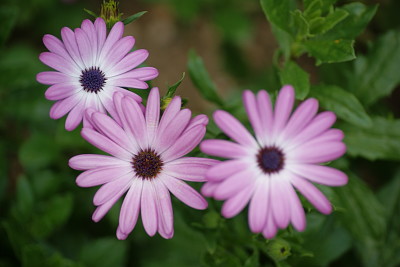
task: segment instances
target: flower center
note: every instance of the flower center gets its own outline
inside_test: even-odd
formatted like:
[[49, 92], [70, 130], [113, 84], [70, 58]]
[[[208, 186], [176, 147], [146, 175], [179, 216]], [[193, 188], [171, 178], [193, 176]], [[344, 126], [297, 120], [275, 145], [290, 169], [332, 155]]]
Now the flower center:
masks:
[[102, 71], [97, 67], [91, 67], [88, 69], [83, 70], [79, 80], [81, 84], [81, 85], [85, 91], [93, 93], [97, 93], [101, 90], [102, 90], [106, 80], [104, 72]]
[[257, 158], [258, 164], [260, 168], [265, 172], [263, 173], [269, 174], [278, 172], [283, 168], [284, 164], [284, 155], [281, 150], [275, 147], [266, 147], [262, 149], [258, 152]]
[[159, 174], [162, 169], [163, 163], [159, 155], [154, 152], [154, 151], [150, 149], [146, 149], [141, 151], [132, 158], [132, 162], [133, 168], [136, 173], [136, 175], [142, 178], [143, 179], [149, 179], [154, 178]]

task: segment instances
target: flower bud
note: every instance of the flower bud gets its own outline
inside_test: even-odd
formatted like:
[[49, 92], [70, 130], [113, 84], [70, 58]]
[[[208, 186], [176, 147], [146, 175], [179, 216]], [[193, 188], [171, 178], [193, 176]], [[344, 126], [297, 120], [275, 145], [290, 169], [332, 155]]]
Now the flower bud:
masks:
[[103, 1], [103, 3], [101, 6], [101, 10], [100, 17], [103, 18], [106, 23], [108, 29], [109, 28], [110, 29], [116, 23], [121, 20], [122, 13], [119, 12], [119, 8], [118, 7], [119, 3], [113, 0], [109, 0], [107, 1]]

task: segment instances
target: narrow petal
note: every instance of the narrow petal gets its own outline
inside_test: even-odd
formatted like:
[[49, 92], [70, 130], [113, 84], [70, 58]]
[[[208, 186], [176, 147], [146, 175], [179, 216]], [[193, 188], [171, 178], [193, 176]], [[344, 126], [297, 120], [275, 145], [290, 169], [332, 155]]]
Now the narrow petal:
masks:
[[133, 99], [137, 102], [139, 103], [143, 100], [142, 99], [140, 96], [133, 92], [123, 88], [119, 87], [114, 87], [115, 91], [121, 93], [125, 96], [129, 97]]
[[178, 179], [189, 181], [202, 182], [207, 181], [205, 174], [209, 167], [213, 165], [219, 161], [211, 159], [202, 158], [198, 158], [184, 157], [186, 158], [181, 158], [168, 163], [163, 168], [166, 174], [167, 174]]
[[135, 68], [141, 64], [148, 58], [149, 54], [148, 50], [143, 49], [139, 49], [130, 53], [127, 55], [121, 60], [111, 68], [108, 70], [108, 74], [110, 77], [117, 76], [121, 74], [123, 74]]
[[189, 131], [190, 130], [194, 127], [198, 125], [200, 125], [207, 126], [207, 125], [209, 121], [207, 116], [203, 114], [200, 114], [191, 119], [188, 124], [184, 131], [185, 132]]
[[158, 125], [159, 124], [160, 110], [160, 97], [158, 89], [156, 87], [151, 90], [147, 101], [145, 117], [146, 121], [147, 131], [146, 131], [148, 135], [149, 144], [152, 144], [156, 134]]
[[105, 165], [101, 167], [94, 169], [89, 170], [82, 173], [77, 177], [76, 182], [78, 186], [83, 187], [89, 187], [96, 186], [111, 182], [116, 180], [121, 177], [130, 173], [133, 177], [133, 168], [125, 163], [124, 165], [113, 165], [109, 166]]
[[260, 115], [260, 119], [262, 126], [262, 131], [263, 131], [262, 135], [263, 145], [265, 145], [272, 141], [272, 132], [274, 119], [273, 116], [273, 111], [272, 104], [270, 98], [268, 94], [265, 90], [262, 90], [258, 92], [257, 96], [257, 100], [258, 112]]
[[299, 143], [295, 145], [292, 145], [287, 148], [288, 151], [292, 151], [301, 150], [305, 149], [306, 147], [311, 148], [309, 147], [319, 146], [320, 144], [332, 142], [338, 142], [342, 141], [344, 137], [344, 134], [341, 130], [337, 129], [329, 129], [322, 133], [318, 136], [316, 136], [312, 139], [308, 140], [308, 141], [303, 143]]
[[148, 144], [146, 130], [145, 132], [146, 127], [145, 120], [143, 113], [140, 108], [137, 102], [131, 99], [124, 97], [122, 100], [122, 109], [124, 113], [125, 117], [130, 128], [130, 132], [134, 135], [135, 139], [142, 149], [146, 149]]
[[290, 214], [292, 224], [297, 231], [304, 231], [306, 225], [306, 221], [304, 209], [295, 191], [291, 185], [287, 187], [287, 197], [289, 201], [290, 206], [290, 210], [291, 216]]
[[274, 223], [272, 211], [273, 210], [269, 209], [267, 215], [267, 222], [263, 231], [263, 236], [268, 239], [270, 239], [274, 238], [278, 230], [278, 229], [275, 223]]
[[173, 195], [181, 201], [190, 207], [201, 210], [206, 209], [208, 205], [207, 201], [195, 190], [184, 182], [180, 180], [174, 178], [163, 173], [159, 178]]
[[173, 222], [173, 213], [170, 195], [169, 191], [167, 189], [163, 183], [158, 181], [154, 181], [153, 184], [155, 188], [157, 199], [157, 207], [159, 216], [158, 219], [158, 230], [161, 236], [167, 239], [171, 239], [174, 233]]
[[109, 69], [115, 66], [120, 60], [126, 56], [129, 51], [131, 51], [135, 43], [135, 40], [133, 36], [125, 36], [116, 42], [113, 48], [107, 55], [101, 63], [99, 68], [103, 69], [107, 74]]
[[50, 117], [53, 119], [58, 119], [62, 117], [74, 108], [82, 99], [84, 94], [74, 94], [74, 95], [59, 101], [54, 104], [53, 105], [50, 110]]
[[292, 86], [287, 85], [283, 87], [280, 91], [278, 96], [277, 99], [274, 110], [274, 124], [273, 128], [274, 136], [276, 136], [282, 131], [285, 126], [290, 115], [294, 104], [295, 96], [294, 90]]
[[151, 80], [157, 77], [159, 73], [157, 69], [153, 67], [144, 67], [140, 68], [137, 68], [128, 72], [115, 76], [111, 77], [110, 80], [111, 81], [118, 79], [135, 79], [141, 81], [146, 81]]
[[312, 184], [304, 179], [301, 178], [297, 176], [292, 176], [291, 178], [291, 182], [300, 193], [319, 211], [324, 214], [328, 214], [332, 212], [332, 207], [328, 199]]
[[156, 199], [157, 198], [156, 193], [151, 181], [147, 180], [143, 180], [143, 185], [141, 201], [141, 214], [143, 225], [147, 234], [150, 236], [154, 236], [157, 231], [159, 217], [157, 212]]
[[348, 178], [346, 174], [332, 167], [310, 164], [291, 164], [289, 170], [300, 176], [309, 180], [309, 181], [329, 186], [342, 186], [348, 183]]
[[203, 125], [199, 125], [184, 133], [176, 140], [174, 144], [161, 154], [162, 159], [166, 162], [172, 161], [185, 155], [194, 149], [198, 145], [205, 135], [206, 129]]
[[202, 186], [201, 191], [202, 195], [206, 197], [213, 197], [215, 191], [219, 184], [220, 183], [207, 182]]
[[202, 152], [210, 155], [219, 157], [228, 158], [241, 158], [250, 156], [250, 152], [244, 147], [235, 143], [228, 141], [224, 140], [212, 139], [211, 139], [203, 141], [200, 145], [200, 148]]
[[181, 108], [181, 99], [179, 96], [175, 96], [171, 101], [168, 106], [165, 110], [162, 116], [159, 124], [158, 131], [159, 133], [163, 133], [168, 126], [176, 117]]
[[92, 49], [92, 45], [90, 42], [89, 38], [85, 32], [80, 28], [76, 28], [78, 29], [75, 29], [75, 34], [76, 40], [81, 58], [86, 68], [89, 68], [93, 66], [95, 62], [95, 55], [93, 54], [94, 50]]
[[81, 73], [81, 72], [78, 66], [70, 59], [66, 59], [61, 56], [54, 53], [48, 52], [42, 52], [39, 57], [40, 61], [47, 65], [48, 66], [56, 70], [71, 76], [78, 78]]
[[110, 79], [107, 81], [107, 85], [112, 86], [123, 87], [141, 89], [146, 89], [148, 88], [148, 84], [135, 78], [122, 78], [119, 76], [117, 76]]
[[99, 57], [106, 39], [107, 30], [106, 29], [106, 25], [103, 19], [101, 18], [97, 18], [94, 23], [97, 35], [97, 43], [98, 47], [97, 52], [97, 62], [96, 66], [98, 63]]
[[124, 26], [122, 22], [119, 22], [115, 23], [110, 32], [102, 47], [99, 58], [98, 62], [101, 64], [105, 61], [104, 60], [108, 54], [112, 50], [119, 39], [121, 39], [124, 30]]
[[328, 142], [324, 143], [316, 143], [318, 144], [312, 143], [305, 146], [301, 146], [290, 152], [290, 159], [288, 154], [288, 162], [301, 163], [322, 163], [331, 161], [336, 159], [342, 156], [346, 151], [346, 147], [344, 143], [340, 142]]
[[260, 115], [258, 108], [257, 100], [255, 96], [250, 90], [246, 90], [243, 94], [243, 101], [248, 117], [256, 135], [258, 140], [262, 140], [264, 133], [261, 116]]
[[118, 240], [125, 240], [128, 236], [128, 234], [123, 233], [121, 230], [119, 226], [117, 228], [116, 235]]
[[45, 34], [43, 38], [43, 42], [46, 47], [49, 51], [58, 55], [64, 58], [65, 59], [72, 59], [65, 48], [64, 44], [57, 38], [54, 36], [49, 34]]
[[214, 121], [222, 131], [232, 139], [240, 144], [244, 146], [256, 147], [258, 146], [252, 135], [248, 131], [239, 121], [226, 111], [218, 110], [213, 114]]
[[289, 202], [287, 198], [287, 188], [288, 184], [284, 180], [287, 178], [282, 174], [271, 178], [271, 205], [274, 221], [279, 228], [283, 229], [287, 227], [289, 223], [290, 219], [290, 207]]
[[82, 121], [83, 116], [85, 107], [86, 99], [82, 99], [78, 104], [74, 106], [69, 113], [65, 122], [65, 128], [67, 131], [71, 131], [75, 129]]
[[80, 84], [75, 82], [71, 82], [69, 83], [61, 83], [55, 84], [51, 86], [46, 90], [45, 95], [46, 99], [51, 100], [61, 100], [79, 92], [81, 89]]
[[206, 176], [208, 180], [213, 182], [217, 182], [221, 181], [230, 176], [247, 168], [248, 168], [249, 164], [241, 160], [226, 160], [228, 161], [223, 161], [216, 164], [207, 170], [206, 175]]
[[77, 170], [87, 170], [101, 167], [118, 166], [126, 165], [128, 163], [126, 162], [114, 157], [104, 155], [92, 154], [83, 154], [72, 157], [69, 161], [69, 166], [74, 169]]
[[238, 193], [243, 190], [247, 187], [250, 186], [254, 187], [255, 181], [255, 175], [253, 169], [245, 169], [227, 178], [219, 184], [213, 195], [215, 199], [220, 200], [231, 198]]
[[87, 128], [83, 128], [81, 132], [82, 137], [90, 143], [101, 150], [102, 150], [118, 158], [123, 160], [130, 161], [132, 157], [132, 154], [109, 139], [96, 131]]
[[251, 231], [255, 233], [259, 233], [263, 231], [265, 225], [267, 220], [267, 212], [270, 206], [269, 201], [270, 192], [270, 188], [269, 184], [271, 179], [261, 179], [261, 182], [256, 184], [254, 194], [250, 202], [249, 209], [249, 224]]
[[90, 46], [92, 51], [90, 53], [92, 61], [92, 66], [97, 65], [98, 47], [97, 33], [94, 24], [88, 19], [84, 19], [81, 25], [81, 29], [84, 31], [88, 38]]
[[95, 222], [96, 222], [100, 221], [111, 208], [118, 200], [128, 189], [128, 187], [120, 191], [116, 194], [108, 201], [102, 205], [98, 206], [92, 216], [92, 220]]
[[138, 217], [140, 210], [143, 183], [142, 179], [135, 178], [133, 181], [128, 192], [125, 197], [125, 198], [122, 204], [119, 219], [119, 227], [121, 232], [127, 235], [132, 232], [137, 222]]
[[231, 218], [235, 216], [241, 212], [248, 203], [250, 199], [253, 194], [255, 188], [251, 186], [245, 188], [237, 194], [235, 195], [231, 198], [224, 202], [224, 203], [222, 207], [221, 214], [226, 218]]
[[81, 70], [85, 69], [85, 66], [81, 58], [78, 46], [76, 41], [76, 37], [74, 32], [70, 29], [68, 27], [64, 27], [63, 29], [62, 27], [61, 33], [62, 39], [66, 49], [73, 60], [80, 68]]
[[44, 71], [46, 72], [41, 72], [37, 74], [36, 79], [38, 82], [47, 85], [51, 85], [61, 83], [77, 82], [73, 80], [75, 79], [74, 78], [66, 74], [54, 71]]
[[93, 204], [97, 206], [101, 205], [107, 202], [108, 201], [122, 190], [126, 191], [130, 186], [131, 185], [133, 180], [133, 176], [132, 173], [128, 173], [116, 179], [101, 186], [94, 196], [93, 200]]

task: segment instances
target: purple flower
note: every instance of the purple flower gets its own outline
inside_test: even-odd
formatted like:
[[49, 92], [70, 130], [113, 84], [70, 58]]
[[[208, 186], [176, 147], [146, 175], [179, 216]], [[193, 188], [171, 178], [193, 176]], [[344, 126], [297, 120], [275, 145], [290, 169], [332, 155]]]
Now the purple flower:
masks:
[[299, 231], [304, 231], [306, 223], [304, 210], [294, 188], [308, 199], [321, 213], [329, 214], [332, 209], [330, 202], [311, 182], [332, 186], [341, 186], [347, 183], [348, 177], [342, 172], [333, 168], [319, 164], [336, 159], [345, 153], [346, 148], [342, 140], [344, 136], [342, 131], [331, 128], [336, 119], [334, 113], [326, 111], [317, 115], [318, 103], [316, 99], [309, 99], [304, 102], [291, 114], [295, 98], [293, 87], [286, 86], [281, 89], [275, 105], [274, 111], [267, 91], [261, 91], [255, 96], [251, 91], [244, 91], [243, 98], [245, 107], [256, 137], [255, 139], [240, 122], [227, 112], [217, 110], [214, 114], [214, 119], [219, 128], [235, 142], [223, 140], [207, 140], [202, 142], [200, 147], [203, 152], [213, 156], [229, 158], [229, 160], [218, 163], [209, 169], [206, 174], [208, 181], [202, 188], [202, 193], [206, 196], [212, 196], [219, 200], [225, 200], [222, 209], [223, 216], [227, 218], [235, 217], [249, 202], [249, 223], [251, 231], [258, 233], [262, 232], [267, 239], [275, 236], [278, 228], [283, 229], [290, 223]]
[[84, 138], [93, 145], [112, 156], [87, 154], [76, 156], [70, 159], [69, 164], [73, 169], [86, 171], [78, 176], [76, 182], [80, 187], [89, 187], [102, 185], [95, 195], [93, 201], [97, 207], [92, 217], [95, 222], [99, 221], [122, 195], [127, 192], [121, 208], [117, 233], [118, 239], [125, 239], [134, 228], [140, 212], [144, 227], [148, 235], [152, 236], [158, 231], [163, 238], [171, 238], [173, 234], [173, 214], [170, 196], [170, 192], [187, 205], [196, 209], [204, 209], [208, 206], [206, 200], [196, 191], [182, 180], [198, 182], [206, 181], [205, 173], [209, 167], [218, 161], [210, 159], [191, 157], [183, 157], [197, 146], [204, 136], [208, 119], [205, 115], [199, 115], [191, 119], [191, 112], [188, 108], [181, 110], [181, 97], [174, 97], [160, 119], [160, 100], [158, 88], [153, 88], [150, 93], [144, 115], [138, 103], [132, 99], [120, 93], [115, 93], [113, 98], [115, 107], [114, 119], [118, 117], [116, 121], [104, 114], [93, 110], [87, 110], [86, 115], [92, 128], [84, 127], [81, 133]]
[[50, 85], [45, 94], [47, 99], [57, 101], [50, 110], [50, 118], [58, 119], [69, 113], [64, 127], [70, 131], [76, 128], [84, 118], [85, 125], [84, 111], [87, 107], [104, 113], [108, 111], [111, 115], [115, 114], [112, 99], [113, 93], [117, 91], [130, 96], [140, 102], [141, 98], [137, 95], [120, 87], [127, 87], [141, 89], [145, 89], [149, 86], [144, 82], [158, 77], [158, 72], [155, 68], [149, 67], [135, 68], [146, 60], [148, 53], [144, 48], [130, 53], [136, 40], [131, 36], [122, 37], [124, 26], [122, 22], [117, 22], [107, 36], [106, 25], [103, 19], [99, 18], [93, 23], [89, 20], [83, 20], [81, 27], [73, 31], [65, 26], [61, 31], [62, 41], [55, 37], [48, 34], [43, 37], [43, 41], [49, 52], [40, 53], [39, 60], [57, 71], [40, 72], [37, 76], [37, 81], [43, 84]]

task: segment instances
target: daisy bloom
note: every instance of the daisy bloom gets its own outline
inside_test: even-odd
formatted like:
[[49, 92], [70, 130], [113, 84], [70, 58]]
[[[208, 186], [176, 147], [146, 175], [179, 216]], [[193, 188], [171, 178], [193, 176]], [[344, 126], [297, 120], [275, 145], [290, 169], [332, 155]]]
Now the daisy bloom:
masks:
[[329, 214], [332, 210], [330, 202], [312, 183], [317, 183], [330, 186], [341, 186], [347, 183], [348, 178], [344, 173], [336, 169], [319, 164], [336, 159], [345, 153], [346, 148], [342, 140], [344, 136], [341, 130], [331, 128], [337, 118], [334, 113], [327, 111], [317, 114], [318, 108], [318, 101], [312, 98], [305, 101], [291, 114], [295, 100], [294, 89], [290, 86], [284, 86], [279, 93], [274, 109], [267, 91], [262, 90], [256, 96], [250, 91], [245, 91], [243, 95], [244, 105], [255, 134], [255, 139], [244, 126], [230, 114], [224, 111], [215, 111], [214, 119], [219, 128], [234, 141], [220, 140], [207, 140], [202, 142], [200, 147], [203, 152], [213, 156], [228, 158], [229, 160], [221, 162], [213, 166], [207, 171], [206, 176], [209, 182], [203, 186], [202, 193], [206, 196], [212, 196], [218, 200], [225, 200], [222, 209], [222, 215], [227, 218], [235, 217], [249, 202], [249, 211], [248, 218], [251, 231], [255, 233], [262, 233], [267, 238], [271, 238], [276, 235], [278, 228], [283, 229], [291, 223], [297, 231], [304, 231], [306, 223], [304, 210], [296, 193], [295, 189], [314, 205], [317, 210], [324, 214]]
[[50, 86], [45, 93], [46, 99], [57, 101], [50, 110], [50, 118], [58, 119], [69, 113], [65, 123], [65, 128], [70, 131], [76, 128], [84, 118], [83, 114], [86, 108], [92, 108], [100, 112], [107, 112], [114, 116], [115, 111], [112, 101], [113, 93], [117, 91], [125, 95], [129, 95], [137, 101], [142, 101], [139, 96], [121, 87], [126, 87], [140, 89], [145, 89], [149, 86], [144, 82], [158, 77], [158, 72], [155, 68], [149, 67], [135, 68], [148, 58], [148, 52], [142, 48], [130, 53], [136, 40], [131, 36], [122, 37], [124, 26], [122, 22], [117, 22], [107, 36], [106, 24], [103, 19], [99, 18], [93, 23], [89, 20], [83, 20], [81, 27], [73, 31], [65, 26], [61, 31], [62, 41], [51, 35], [47, 34], [43, 37], [43, 41], [49, 52], [44, 52], [40, 54], [39, 58], [43, 63], [56, 70], [42, 72], [37, 75], [37, 81]]
[[160, 118], [160, 98], [158, 88], [153, 88], [150, 93], [144, 115], [137, 101], [120, 93], [115, 93], [113, 99], [117, 118], [113, 119], [105, 114], [92, 110], [85, 112], [91, 127], [84, 127], [81, 133], [84, 138], [93, 145], [111, 155], [102, 155], [88, 154], [76, 156], [70, 159], [69, 164], [73, 169], [86, 171], [77, 176], [76, 183], [82, 187], [89, 187], [102, 185], [94, 196], [93, 203], [97, 207], [92, 218], [96, 223], [103, 217], [119, 198], [126, 194], [120, 212], [117, 234], [118, 239], [125, 239], [134, 228], [140, 212], [144, 228], [148, 235], [153, 236], [157, 231], [163, 238], [171, 238], [174, 232], [173, 225], [173, 213], [171, 204], [170, 193], [190, 207], [197, 209], [205, 209], [208, 205], [204, 197], [183, 181], [206, 182], [205, 173], [217, 160], [194, 157], [183, 157], [197, 146], [205, 135], [208, 118], [204, 115], [199, 115], [191, 119], [191, 112], [188, 108], [181, 110], [181, 97], [174, 97]]

